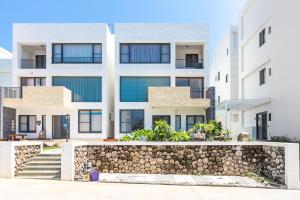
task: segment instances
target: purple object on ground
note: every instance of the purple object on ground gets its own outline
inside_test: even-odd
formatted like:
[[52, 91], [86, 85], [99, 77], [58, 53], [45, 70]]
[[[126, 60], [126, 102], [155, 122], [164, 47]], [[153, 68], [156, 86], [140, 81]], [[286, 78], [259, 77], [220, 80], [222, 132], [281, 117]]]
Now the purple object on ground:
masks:
[[93, 170], [90, 175], [91, 181], [98, 181], [99, 179], [99, 174], [100, 174], [98, 170]]

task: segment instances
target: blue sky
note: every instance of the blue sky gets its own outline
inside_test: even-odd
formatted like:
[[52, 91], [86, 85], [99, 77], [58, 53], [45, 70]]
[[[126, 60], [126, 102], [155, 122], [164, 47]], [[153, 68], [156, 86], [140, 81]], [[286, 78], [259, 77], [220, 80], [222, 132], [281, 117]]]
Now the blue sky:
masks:
[[11, 34], [12, 24], [18, 22], [30, 23], [39, 22], [101, 22], [105, 23], [128, 22], [193, 22], [204, 22], [209, 24], [210, 30], [210, 56], [212, 56], [213, 51], [219, 41], [230, 25], [237, 24], [239, 13], [246, 0], [3, 0], [0, 4], [0, 45], [6, 49], [11, 50], [12, 36]]

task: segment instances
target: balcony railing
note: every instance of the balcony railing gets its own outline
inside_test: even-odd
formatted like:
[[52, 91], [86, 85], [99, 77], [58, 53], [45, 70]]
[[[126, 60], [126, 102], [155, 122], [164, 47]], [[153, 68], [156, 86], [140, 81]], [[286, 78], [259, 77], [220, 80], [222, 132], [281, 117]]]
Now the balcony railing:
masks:
[[1, 98], [21, 98], [21, 88], [19, 87], [1, 87]]
[[46, 62], [42, 60], [28, 59], [21, 59], [21, 68], [24, 69], [41, 69], [46, 68]]
[[176, 69], [203, 69], [204, 67], [203, 63], [203, 59], [195, 60], [178, 59], [176, 59]]
[[102, 57], [53, 57], [53, 63], [80, 63], [78, 64], [83, 63], [102, 63]]

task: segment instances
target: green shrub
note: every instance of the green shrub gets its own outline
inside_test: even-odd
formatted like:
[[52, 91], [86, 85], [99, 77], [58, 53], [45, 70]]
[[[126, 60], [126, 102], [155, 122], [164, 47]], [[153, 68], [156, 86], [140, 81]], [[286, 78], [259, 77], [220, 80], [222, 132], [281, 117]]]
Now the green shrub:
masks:
[[154, 128], [154, 141], [169, 141], [172, 136], [172, 132], [173, 132], [171, 127], [166, 121], [162, 120], [157, 120], [159, 121], [155, 121]]
[[171, 136], [170, 140], [175, 142], [186, 141], [191, 141], [192, 139], [191, 134], [188, 133], [184, 131], [181, 130], [176, 132], [175, 130], [172, 134], [172, 138]]

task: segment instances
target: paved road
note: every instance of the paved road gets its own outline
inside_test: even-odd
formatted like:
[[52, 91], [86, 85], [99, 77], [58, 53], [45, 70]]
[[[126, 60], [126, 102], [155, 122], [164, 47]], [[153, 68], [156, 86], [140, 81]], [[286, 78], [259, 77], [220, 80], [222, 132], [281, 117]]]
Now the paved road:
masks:
[[94, 183], [72, 182], [57, 181], [35, 180], [7, 179], [0, 179], [0, 187], [1, 195], [0, 199], [7, 200], [60, 200], [109, 200], [113, 199], [128, 200], [148, 200], [153, 199], [157, 200], [161, 199], [172, 200], [178, 199], [189, 200], [239, 200], [279, 200], [300, 199], [300, 191], [277, 190], [269, 189], [240, 188], [222, 187], [185, 186], [156, 185], [136, 184], [124, 184], [102, 183]]

